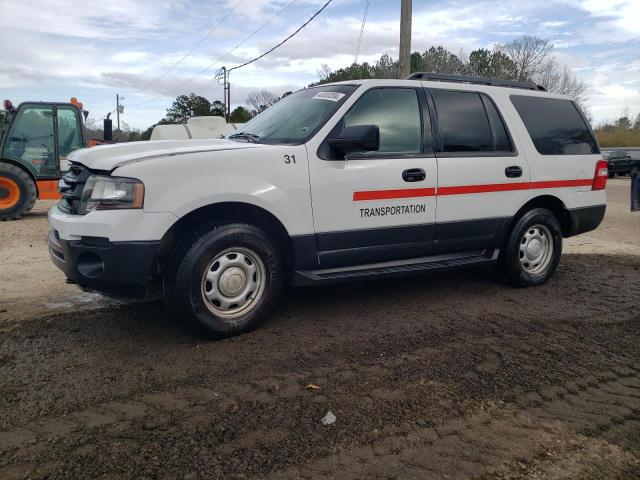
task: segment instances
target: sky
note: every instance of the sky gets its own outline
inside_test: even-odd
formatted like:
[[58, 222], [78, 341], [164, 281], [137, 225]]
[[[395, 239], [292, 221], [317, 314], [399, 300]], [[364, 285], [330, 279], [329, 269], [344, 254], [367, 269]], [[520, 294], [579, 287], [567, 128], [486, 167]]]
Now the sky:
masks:
[[[8, 98], [16, 104], [24, 100], [67, 101], [73, 96], [82, 101], [91, 118], [98, 119], [115, 109], [116, 93], [125, 98], [121, 121], [132, 128], [144, 129], [160, 120], [177, 95], [194, 92], [211, 100], [222, 99], [222, 88], [213, 78], [218, 67], [230, 68], [265, 52], [304, 23], [326, 0], [115, 0], [0, 0], [0, 99]], [[640, 111], [640, 0], [551, 0], [536, 2], [413, 0], [412, 50], [422, 51], [439, 44], [454, 52], [488, 48], [526, 34], [548, 39], [554, 46], [554, 55], [589, 86], [586, 93], [594, 124], [617, 118], [627, 106], [633, 116]], [[318, 79], [318, 71], [324, 63], [334, 70], [353, 63], [366, 0], [335, 0], [311, 24], [281, 48], [256, 63], [231, 73], [232, 106], [243, 105], [252, 90], [264, 88], [277, 93], [299, 89]], [[383, 54], [398, 56], [400, 0], [371, 0], [359, 60], [374, 62]]]

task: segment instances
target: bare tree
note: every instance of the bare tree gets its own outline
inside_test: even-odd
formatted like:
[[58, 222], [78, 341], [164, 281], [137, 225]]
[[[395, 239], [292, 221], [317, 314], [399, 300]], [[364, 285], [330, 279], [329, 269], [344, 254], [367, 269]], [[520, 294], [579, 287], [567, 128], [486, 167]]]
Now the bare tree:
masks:
[[620, 116], [616, 122], [616, 126], [621, 129], [628, 129], [632, 128], [632, 123], [631, 118], [630, 111], [628, 106], [625, 106]]
[[559, 64], [555, 59], [548, 59], [541, 72], [531, 77], [532, 81], [540, 85], [544, 86], [548, 92], [566, 95], [572, 97], [582, 108], [586, 110], [586, 100], [585, 93], [587, 85], [579, 79], [577, 77], [568, 66]]
[[317, 74], [320, 80], [320, 82], [326, 81], [330, 76], [332, 72], [331, 69], [328, 64], [322, 64], [320, 68], [318, 69]]
[[515, 65], [517, 80], [524, 81], [531, 81], [544, 87], [547, 91], [572, 97], [581, 107], [584, 111], [588, 112], [587, 100], [585, 96], [587, 85], [576, 77], [568, 66], [560, 64], [551, 54], [553, 45], [547, 40], [531, 36], [524, 36], [497, 47], [499, 50], [505, 53]]
[[537, 37], [529, 36], [523, 36], [500, 46], [500, 49], [515, 63], [518, 76], [518, 80], [523, 81], [527, 80], [538, 74], [542, 73], [549, 59], [549, 55], [554, 46], [547, 40], [541, 39]]
[[249, 94], [246, 100], [247, 105], [249, 105], [250, 109], [256, 114], [260, 113], [265, 110], [269, 107], [277, 102], [280, 98], [279, 96], [267, 90], [259, 90], [253, 91]]

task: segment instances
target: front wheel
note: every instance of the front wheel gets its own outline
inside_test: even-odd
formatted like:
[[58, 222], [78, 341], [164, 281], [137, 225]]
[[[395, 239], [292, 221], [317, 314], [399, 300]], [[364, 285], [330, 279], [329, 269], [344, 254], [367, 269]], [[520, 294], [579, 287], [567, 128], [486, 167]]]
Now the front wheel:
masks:
[[538, 208], [529, 211], [519, 218], [511, 232], [501, 260], [504, 273], [508, 282], [516, 287], [523, 287], [542, 284], [548, 281], [558, 267], [562, 250], [562, 233], [560, 224], [554, 214], [546, 209]]
[[37, 191], [35, 183], [27, 173], [17, 166], [7, 163], [0, 162], [0, 220], [17, 220], [32, 209], [35, 203], [37, 196]]
[[206, 224], [190, 233], [179, 245], [173, 263], [170, 267], [165, 282], [165, 294], [178, 316], [187, 321], [204, 334], [212, 338], [225, 338], [253, 330], [269, 316], [276, 304], [283, 286], [283, 267], [278, 249], [272, 240], [262, 230], [248, 224]]

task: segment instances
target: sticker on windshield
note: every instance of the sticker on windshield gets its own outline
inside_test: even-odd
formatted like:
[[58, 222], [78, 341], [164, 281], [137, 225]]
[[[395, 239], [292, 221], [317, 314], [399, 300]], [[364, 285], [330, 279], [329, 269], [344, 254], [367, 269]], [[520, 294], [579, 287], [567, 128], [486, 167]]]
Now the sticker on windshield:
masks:
[[326, 91], [324, 92], [320, 92], [316, 94], [313, 98], [316, 99], [322, 99], [331, 101], [336, 102], [338, 101], [346, 95], [343, 93]]

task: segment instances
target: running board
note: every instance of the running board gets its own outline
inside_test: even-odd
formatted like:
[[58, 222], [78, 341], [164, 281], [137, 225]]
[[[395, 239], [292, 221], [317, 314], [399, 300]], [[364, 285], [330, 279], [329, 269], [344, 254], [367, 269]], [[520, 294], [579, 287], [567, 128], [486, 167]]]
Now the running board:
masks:
[[293, 273], [293, 285], [298, 286], [312, 285], [320, 283], [328, 283], [398, 276], [450, 270], [483, 265], [495, 262], [498, 258], [499, 249], [490, 249], [480, 251], [468, 252], [457, 254], [441, 255], [378, 263], [339, 268], [299, 271]]

